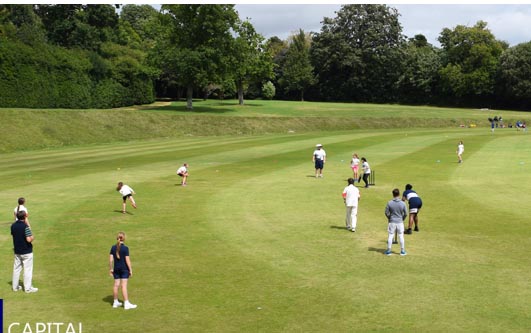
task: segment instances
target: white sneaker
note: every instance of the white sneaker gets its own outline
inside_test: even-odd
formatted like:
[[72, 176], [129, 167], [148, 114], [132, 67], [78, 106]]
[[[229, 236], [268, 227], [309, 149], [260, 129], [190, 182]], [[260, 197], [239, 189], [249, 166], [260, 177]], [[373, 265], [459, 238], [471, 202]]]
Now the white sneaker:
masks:
[[32, 287], [29, 288], [24, 291], [27, 293], [34, 293], [38, 291], [38, 288], [36, 288], [32, 286]]
[[126, 302], [124, 306], [125, 311], [126, 310], [130, 309], [134, 309], [138, 306], [129, 302]]
[[123, 303], [118, 301], [114, 301], [113, 306], [113, 308], [117, 308], [122, 306], [123, 304]]
[[13, 291], [16, 292], [22, 290], [22, 286], [18, 285], [20, 286], [18, 286], [15, 288], [13, 288]]

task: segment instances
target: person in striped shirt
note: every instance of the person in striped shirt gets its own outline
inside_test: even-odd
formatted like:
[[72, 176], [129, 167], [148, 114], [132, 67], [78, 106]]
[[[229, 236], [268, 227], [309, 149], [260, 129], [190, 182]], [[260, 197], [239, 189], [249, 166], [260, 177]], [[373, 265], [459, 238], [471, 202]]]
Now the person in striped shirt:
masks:
[[38, 291], [38, 288], [33, 287], [32, 283], [33, 263], [33, 248], [32, 243], [34, 239], [31, 229], [25, 222], [26, 212], [21, 210], [17, 215], [17, 221], [11, 225], [11, 234], [13, 239], [14, 251], [14, 261], [12, 281], [12, 288], [14, 292], [21, 290], [22, 288], [19, 283], [20, 274], [24, 269], [23, 283], [24, 289], [26, 293], [33, 293]]

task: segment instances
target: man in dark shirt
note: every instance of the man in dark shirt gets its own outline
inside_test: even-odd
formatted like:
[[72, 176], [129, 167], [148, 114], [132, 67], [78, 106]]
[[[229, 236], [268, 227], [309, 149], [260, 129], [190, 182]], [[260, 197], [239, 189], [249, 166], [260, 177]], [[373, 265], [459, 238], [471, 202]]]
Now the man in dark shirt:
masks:
[[34, 288], [32, 285], [33, 257], [32, 244], [34, 237], [29, 226], [25, 222], [25, 211], [20, 211], [17, 215], [17, 221], [11, 225], [11, 234], [13, 238], [14, 252], [14, 260], [12, 286], [14, 292], [23, 289], [19, 284], [19, 279], [22, 269], [24, 269], [24, 288], [26, 293], [38, 292], [38, 288]]

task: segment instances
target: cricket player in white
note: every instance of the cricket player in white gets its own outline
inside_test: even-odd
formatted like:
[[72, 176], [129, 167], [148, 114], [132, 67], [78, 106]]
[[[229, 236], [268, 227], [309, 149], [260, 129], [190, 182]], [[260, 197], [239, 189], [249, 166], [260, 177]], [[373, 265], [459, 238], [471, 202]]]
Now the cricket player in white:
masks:
[[122, 195], [123, 202], [122, 207], [122, 213], [126, 214], [126, 202], [128, 198], [131, 202], [131, 204], [136, 210], [137, 206], [136, 203], [133, 197], [133, 194], [135, 194], [134, 190], [130, 187], [127, 185], [123, 184], [123, 182], [119, 182], [116, 190]]
[[352, 178], [347, 179], [349, 185], [343, 190], [342, 196], [343, 196], [346, 208], [346, 226], [349, 231], [355, 232], [357, 225], [357, 217], [358, 205], [360, 198], [360, 193], [358, 189], [354, 184], [355, 180]]
[[393, 199], [388, 202], [385, 209], [385, 214], [388, 219], [388, 244], [387, 249], [385, 252], [386, 255], [392, 255], [391, 249], [393, 240], [393, 238], [396, 231], [398, 233], [401, 249], [400, 255], [404, 256], [407, 254], [405, 250], [404, 229], [404, 225], [403, 221], [407, 218], [407, 209], [405, 203], [401, 200], [400, 195], [400, 191], [396, 188], [392, 191]]
[[458, 163], [462, 163], [462, 155], [464, 152], [464, 145], [462, 141], [460, 141], [458, 145], [457, 152], [458, 159]]
[[188, 169], [188, 165], [189, 164], [185, 163], [175, 172], [181, 177], [182, 177], [181, 185], [184, 186], [188, 185], [187, 184], [187, 177], [189, 176]]
[[312, 159], [315, 165], [315, 176], [316, 178], [321, 177], [322, 179], [323, 175], [323, 172], [324, 164], [326, 161], [326, 153], [324, 149], [323, 148], [322, 144], [317, 144], [315, 150], [314, 150]]

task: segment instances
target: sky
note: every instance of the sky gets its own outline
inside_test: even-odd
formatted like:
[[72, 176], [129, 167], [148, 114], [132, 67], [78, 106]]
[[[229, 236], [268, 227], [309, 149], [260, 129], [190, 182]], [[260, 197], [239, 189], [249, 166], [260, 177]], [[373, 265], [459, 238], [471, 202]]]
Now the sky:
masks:
[[[397, 9], [400, 14], [399, 18], [404, 34], [408, 37], [412, 37], [417, 34], [423, 34], [432, 45], [440, 46], [437, 39], [444, 28], [452, 29], [458, 25], [473, 26], [479, 19], [488, 23], [487, 27], [498, 40], [506, 41], [512, 46], [522, 43], [531, 41], [531, 4], [520, 3], [503, 5], [497, 4], [464, 4], [388, 4]], [[340, 10], [341, 4], [247, 4], [241, 3], [235, 5], [241, 19], [249, 18], [256, 30], [266, 38], [274, 36], [284, 39], [301, 28], [306, 32], [320, 32], [321, 23], [324, 17], [336, 17], [335, 12]]]

